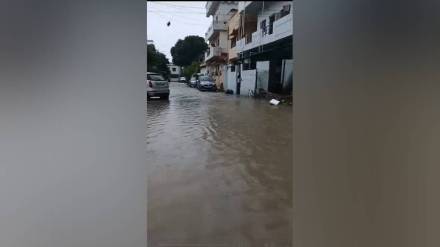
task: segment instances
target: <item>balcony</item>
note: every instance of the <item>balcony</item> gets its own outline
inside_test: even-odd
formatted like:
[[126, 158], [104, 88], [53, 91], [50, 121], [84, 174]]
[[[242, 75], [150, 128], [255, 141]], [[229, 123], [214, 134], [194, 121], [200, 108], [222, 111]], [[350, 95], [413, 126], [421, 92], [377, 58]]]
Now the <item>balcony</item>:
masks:
[[224, 54], [225, 50], [219, 47], [210, 47], [210, 49], [206, 52], [205, 57], [205, 61], [207, 61], [211, 60], [215, 58], [220, 58], [223, 52]]
[[238, 59], [238, 55], [236, 50], [234, 46], [233, 48], [229, 49], [228, 56], [228, 60], [234, 60]]
[[253, 2], [251, 1], [239, 1], [238, 4], [238, 12], [240, 13]]
[[220, 3], [220, 1], [207, 1], [205, 6], [206, 8], [206, 17], [210, 17], [209, 16], [214, 14], [218, 7]]
[[268, 44], [275, 41], [293, 35], [293, 25], [292, 20], [293, 16], [292, 13], [279, 19], [273, 23], [273, 30], [272, 34], [267, 33], [262, 35], [261, 30], [258, 30], [250, 35], [237, 41], [236, 50], [238, 53], [260, 46], [258, 45], [263, 45]]
[[240, 13], [245, 10], [246, 13], [255, 14], [259, 13], [262, 7], [263, 3], [263, 1], [239, 1], [238, 6], [238, 12]]
[[219, 22], [213, 21], [208, 29], [208, 30], [205, 34], [205, 40], [209, 40], [217, 31], [226, 31], [227, 29], [227, 24], [226, 20], [225, 22], [217, 21]]

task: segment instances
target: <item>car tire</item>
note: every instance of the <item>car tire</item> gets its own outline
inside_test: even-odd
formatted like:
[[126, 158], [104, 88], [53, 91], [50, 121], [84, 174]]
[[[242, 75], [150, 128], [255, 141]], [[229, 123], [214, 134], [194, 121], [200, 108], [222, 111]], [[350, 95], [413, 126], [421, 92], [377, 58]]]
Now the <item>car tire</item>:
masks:
[[169, 94], [168, 94], [163, 97], [165, 100], [169, 100]]
[[150, 101], [151, 99], [151, 98], [148, 94], [147, 96], [147, 101]]

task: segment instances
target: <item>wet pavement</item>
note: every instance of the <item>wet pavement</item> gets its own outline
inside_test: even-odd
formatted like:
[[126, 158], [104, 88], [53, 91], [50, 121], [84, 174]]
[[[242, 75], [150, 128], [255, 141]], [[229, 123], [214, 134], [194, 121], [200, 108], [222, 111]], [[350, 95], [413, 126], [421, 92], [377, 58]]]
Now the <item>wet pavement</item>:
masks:
[[171, 83], [170, 87], [171, 93], [169, 102], [161, 100], [149, 101], [147, 105], [147, 122], [148, 192], [148, 246], [155, 247], [201, 246], [206, 247], [217, 246], [240, 247], [251, 246], [284, 247], [291, 246], [292, 169], [292, 107], [287, 105], [271, 106], [267, 100], [259, 100], [220, 93], [202, 92], [179, 83]]

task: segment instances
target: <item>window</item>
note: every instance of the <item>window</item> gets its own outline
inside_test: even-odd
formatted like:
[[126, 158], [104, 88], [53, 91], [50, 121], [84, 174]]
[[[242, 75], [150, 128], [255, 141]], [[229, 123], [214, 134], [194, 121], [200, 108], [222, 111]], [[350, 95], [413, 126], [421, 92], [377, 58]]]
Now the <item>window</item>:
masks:
[[200, 75], [199, 80], [204, 81], [213, 81], [213, 79], [211, 77], [207, 76], [201, 76]]
[[246, 33], [245, 39], [245, 43], [248, 44], [252, 42], [252, 34], [248, 33], [247, 35]]
[[267, 34], [266, 19], [264, 20], [260, 23], [260, 27], [262, 35], [266, 35]]
[[158, 81], [162, 81], [165, 80], [161, 75], [157, 74], [148, 74], [147, 77], [148, 80]]
[[176, 72], [176, 68], [172, 68], [172, 71], [175, 72]]
[[269, 19], [269, 35], [273, 33], [273, 24], [275, 20], [275, 14], [274, 14], [270, 16]]
[[232, 65], [230, 68], [232, 69], [229, 71], [234, 72], [235, 72], [235, 65]]
[[235, 37], [231, 39], [231, 48], [235, 47], [236, 45], [236, 37]]
[[256, 69], [256, 61], [252, 61], [249, 66], [249, 69], [253, 70]]
[[252, 70], [256, 69], [256, 61], [253, 61], [249, 59], [246, 59], [243, 64], [243, 70]]
[[290, 12], [290, 7], [292, 6], [288, 5], [284, 5], [280, 13], [281, 14], [280, 17], [281, 18], [289, 14]]

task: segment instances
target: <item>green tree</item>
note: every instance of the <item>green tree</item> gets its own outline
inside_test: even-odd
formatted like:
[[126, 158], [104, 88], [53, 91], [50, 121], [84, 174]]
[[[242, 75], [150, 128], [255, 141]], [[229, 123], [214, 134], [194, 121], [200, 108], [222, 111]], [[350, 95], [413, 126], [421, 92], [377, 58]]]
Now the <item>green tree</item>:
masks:
[[150, 72], [154, 72], [159, 73], [166, 77], [167, 78], [169, 78], [170, 72], [168, 67], [169, 61], [164, 54], [156, 50], [154, 45], [152, 44], [148, 44], [147, 47], [147, 71]]
[[171, 49], [171, 52], [173, 63], [180, 66], [190, 66], [194, 62], [198, 62], [208, 48], [208, 46], [203, 37], [197, 36], [188, 36], [183, 40], [179, 39], [176, 43]]
[[184, 67], [183, 72], [183, 73], [187, 80], [189, 80], [192, 75], [200, 71], [199, 70], [200, 63], [196, 61], [194, 61], [191, 65]]

